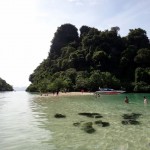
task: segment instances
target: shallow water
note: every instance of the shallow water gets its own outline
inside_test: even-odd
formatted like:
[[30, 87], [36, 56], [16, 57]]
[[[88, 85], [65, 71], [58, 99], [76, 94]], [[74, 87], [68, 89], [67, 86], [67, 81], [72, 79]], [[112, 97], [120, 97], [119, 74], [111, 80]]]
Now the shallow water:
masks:
[[[93, 96], [86, 96], [50, 97], [43, 98], [36, 95], [32, 95], [25, 92], [5, 92], [0, 94], [0, 150], [69, 150], [146, 150], [150, 149], [150, 104], [146, 105], [143, 104], [143, 96], [146, 96], [150, 103], [150, 94], [132, 94], [108, 95], [103, 95], [97, 99]], [[73, 126], [73, 123], [81, 121], [88, 122], [93, 122], [96, 120], [100, 120], [105, 121], [110, 123], [110, 126], [106, 127], [102, 127], [92, 124], [96, 131], [95, 133], [91, 134], [86, 133], [79, 127]], [[122, 125], [121, 121], [123, 120], [122, 115], [127, 113], [139, 113], [143, 114], [137, 119], [142, 124], [138, 125]], [[99, 113], [104, 117], [99, 119], [94, 118], [90, 118], [83, 116], [77, 114], [83, 112], [94, 112]], [[67, 116], [65, 117], [67, 118], [57, 119], [53, 116], [57, 113], [61, 113]], [[129, 97], [130, 104], [124, 104], [124, 99], [125, 95]]]

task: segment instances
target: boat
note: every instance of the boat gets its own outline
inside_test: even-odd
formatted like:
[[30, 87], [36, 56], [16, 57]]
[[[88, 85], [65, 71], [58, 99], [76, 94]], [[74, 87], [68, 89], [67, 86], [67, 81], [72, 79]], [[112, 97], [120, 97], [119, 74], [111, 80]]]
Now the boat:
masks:
[[108, 88], [100, 88], [98, 89], [100, 90], [95, 92], [96, 95], [103, 94], [108, 95], [121, 94], [126, 92], [127, 91], [120, 90], [116, 90]]

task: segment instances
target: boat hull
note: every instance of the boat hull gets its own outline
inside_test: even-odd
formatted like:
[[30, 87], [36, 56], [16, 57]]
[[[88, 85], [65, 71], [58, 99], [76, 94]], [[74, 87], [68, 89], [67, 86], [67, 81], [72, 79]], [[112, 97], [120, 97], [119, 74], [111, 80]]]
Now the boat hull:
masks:
[[115, 91], [97, 91], [94, 93], [98, 94], [111, 95], [119, 94], [124, 93], [126, 92], [124, 91], [119, 90], [121, 91], [118, 90], [118, 91], [113, 90]]

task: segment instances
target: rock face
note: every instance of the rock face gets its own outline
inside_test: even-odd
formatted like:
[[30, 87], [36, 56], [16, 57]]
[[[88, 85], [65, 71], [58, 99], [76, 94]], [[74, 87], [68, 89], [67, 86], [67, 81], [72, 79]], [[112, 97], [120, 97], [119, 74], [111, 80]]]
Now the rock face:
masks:
[[58, 113], [53, 116], [56, 118], [66, 118], [66, 116], [62, 114], [58, 114]]
[[122, 122], [123, 125], [139, 125], [140, 123], [140, 122], [136, 120], [143, 114], [134, 113], [130, 113], [132, 114], [125, 114], [122, 116], [124, 120]]

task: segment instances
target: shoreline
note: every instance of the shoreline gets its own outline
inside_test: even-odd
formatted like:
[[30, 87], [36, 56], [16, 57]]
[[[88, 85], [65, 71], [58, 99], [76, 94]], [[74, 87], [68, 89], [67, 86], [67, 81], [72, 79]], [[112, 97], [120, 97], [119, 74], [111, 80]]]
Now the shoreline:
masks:
[[55, 94], [51, 93], [42, 93], [44, 94], [38, 96], [42, 97], [57, 97], [61, 96], [59, 97], [66, 96], [81, 96], [90, 95], [94, 95], [94, 92], [59, 92], [58, 96], [55, 92]]

